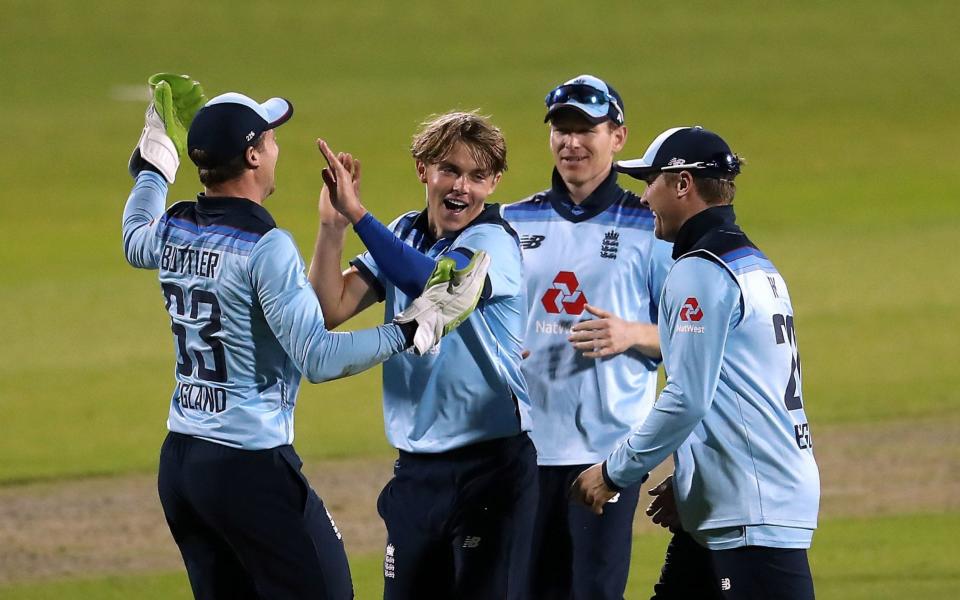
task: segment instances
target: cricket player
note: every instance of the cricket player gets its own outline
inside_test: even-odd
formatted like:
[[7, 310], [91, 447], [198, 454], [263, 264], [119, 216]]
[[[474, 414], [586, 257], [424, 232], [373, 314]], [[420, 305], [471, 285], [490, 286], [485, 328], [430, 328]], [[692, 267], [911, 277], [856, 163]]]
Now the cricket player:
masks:
[[[501, 217], [498, 205], [486, 204], [506, 168], [506, 147], [500, 130], [475, 113], [453, 112], [430, 119], [415, 136], [412, 150], [417, 176], [426, 189], [426, 209], [403, 214], [385, 228], [364, 208], [359, 199], [358, 164], [347, 154], [343, 165], [321, 141], [320, 146], [332, 168], [323, 175], [327, 184], [320, 201], [320, 231], [310, 276], [331, 327], [379, 301], [385, 303], [386, 321], [403, 309], [441, 256], [463, 264], [475, 253], [484, 250], [491, 259], [486, 284], [476, 311], [432, 352], [419, 356], [409, 351], [389, 359], [383, 367], [383, 408], [387, 439], [399, 451], [393, 478], [381, 493], [377, 506], [388, 530], [384, 562], [384, 596], [387, 600], [438, 598], [477, 599], [525, 598], [524, 585], [536, 498], [535, 449], [527, 434], [527, 391], [520, 368], [525, 313], [521, 252], [516, 234]], [[351, 223], [368, 250], [341, 273], [341, 257], [346, 229]]]
[[[131, 266], [159, 270], [160, 285], [174, 336], [176, 353], [175, 380], [167, 424], [170, 431], [161, 449], [158, 488], [166, 519], [182, 554], [196, 599], [308, 598], [345, 599], [354, 596], [342, 538], [326, 508], [301, 472], [301, 461], [293, 447], [293, 416], [301, 375], [316, 383], [365, 370], [413, 346], [427, 352], [447, 325], [465, 317], [480, 295], [485, 278], [482, 255], [471, 264], [477, 271], [435, 273], [433, 280], [450, 280], [428, 289], [414, 306], [416, 314], [400, 314], [394, 323], [352, 333], [329, 333], [292, 236], [279, 228], [262, 204], [275, 189], [274, 174], [279, 151], [274, 130], [292, 116], [293, 105], [279, 97], [260, 103], [238, 93], [226, 93], [205, 103], [201, 87], [187, 77], [164, 74], [151, 78], [155, 96], [147, 111], [146, 125], [128, 166], [136, 181], [123, 213], [124, 254]], [[197, 168], [204, 189], [195, 202], [180, 202], [163, 211], [168, 183], [173, 183], [184, 145]]]
[[528, 317], [524, 346], [531, 352], [522, 364], [532, 405], [532, 437], [538, 452], [539, 500], [531, 570], [533, 596], [538, 599], [622, 600], [629, 572], [633, 522], [641, 482], [626, 486], [600, 516], [568, 500], [567, 492], [575, 478], [587, 467], [602, 460], [642, 422], [654, 402], [660, 353], [656, 322], [661, 287], [671, 260], [669, 244], [654, 239], [653, 216], [636, 195], [619, 186], [612, 162], [627, 140], [623, 99], [609, 83], [590, 75], [581, 75], [558, 86], [545, 97], [554, 165], [551, 188], [503, 208], [504, 215], [521, 236]]
[[617, 163], [617, 169], [647, 182], [642, 201], [654, 212], [656, 237], [674, 242], [673, 255], [677, 260], [667, 276], [660, 306], [659, 331], [668, 380], [651, 412], [641, 426], [602, 462], [583, 472], [570, 493], [599, 514], [619, 490], [640, 480], [673, 452], [676, 472], [665, 486], [674, 497], [682, 531], [673, 539], [655, 598], [720, 597], [729, 600], [813, 600], [814, 591], [806, 553], [816, 529], [819, 499], [819, 477], [801, 391], [801, 372], [793, 309], [784, 278], [736, 224], [732, 203], [741, 161], [721, 137], [700, 127], [677, 127], [659, 134], [640, 159]]

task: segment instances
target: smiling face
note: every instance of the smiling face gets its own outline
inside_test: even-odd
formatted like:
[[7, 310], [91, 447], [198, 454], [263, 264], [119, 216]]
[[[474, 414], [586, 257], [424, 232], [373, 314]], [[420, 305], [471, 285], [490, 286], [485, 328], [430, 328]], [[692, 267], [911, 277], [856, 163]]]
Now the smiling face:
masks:
[[493, 173], [481, 167], [465, 142], [457, 142], [446, 156], [435, 163], [427, 164], [419, 160], [416, 163], [417, 172], [421, 182], [425, 184], [428, 220], [433, 235], [438, 238], [458, 232], [464, 228], [482, 212], [486, 198], [493, 193], [502, 173]]
[[550, 128], [550, 145], [557, 170], [569, 189], [575, 202], [579, 202], [591, 193], [609, 174], [615, 154], [623, 148], [627, 134], [626, 127], [611, 127], [609, 120], [594, 125], [576, 109], [558, 111], [551, 119]]

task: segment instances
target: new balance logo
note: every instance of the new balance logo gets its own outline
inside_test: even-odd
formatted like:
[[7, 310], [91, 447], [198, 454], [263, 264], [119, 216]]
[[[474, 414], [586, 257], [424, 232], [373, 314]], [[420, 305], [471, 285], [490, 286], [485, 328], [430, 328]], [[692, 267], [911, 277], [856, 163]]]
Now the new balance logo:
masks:
[[539, 248], [545, 239], [544, 235], [527, 234], [520, 237], [520, 244], [522, 249], [534, 249]]
[[724, 591], [728, 591], [732, 589], [732, 585], [730, 579], [728, 578], [722, 578], [720, 582], [721, 590]]
[[480, 544], [481, 540], [481, 536], [467, 536], [462, 544], [462, 548], [469, 548], [467, 549], [477, 548]]
[[779, 298], [779, 296], [776, 285], [776, 281], [774, 277], [768, 276], [767, 275], [768, 282], [775, 298]]
[[619, 245], [619, 235], [614, 229], [605, 233], [604, 239], [601, 246], [600, 256], [603, 258], [612, 259], [616, 259]]

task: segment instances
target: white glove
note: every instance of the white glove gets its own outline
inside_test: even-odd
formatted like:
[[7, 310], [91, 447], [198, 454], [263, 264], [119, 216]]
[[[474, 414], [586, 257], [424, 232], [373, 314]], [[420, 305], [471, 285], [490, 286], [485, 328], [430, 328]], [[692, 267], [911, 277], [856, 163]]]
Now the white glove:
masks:
[[133, 177], [143, 168], [144, 161], [155, 167], [171, 185], [173, 183], [180, 163], [178, 153], [173, 141], [167, 134], [165, 124], [157, 111], [152, 101], [147, 109], [145, 116], [145, 126], [138, 142], [129, 160], [128, 169]]
[[421, 295], [405, 310], [396, 316], [394, 321], [398, 323], [416, 322], [417, 328], [414, 338], [413, 345], [416, 355], [422, 355], [439, 343], [441, 337], [449, 333], [467, 318], [477, 305], [484, 287], [490, 259], [484, 251], [477, 251], [468, 265], [461, 269], [456, 269], [454, 260], [450, 258], [443, 258], [439, 260]]

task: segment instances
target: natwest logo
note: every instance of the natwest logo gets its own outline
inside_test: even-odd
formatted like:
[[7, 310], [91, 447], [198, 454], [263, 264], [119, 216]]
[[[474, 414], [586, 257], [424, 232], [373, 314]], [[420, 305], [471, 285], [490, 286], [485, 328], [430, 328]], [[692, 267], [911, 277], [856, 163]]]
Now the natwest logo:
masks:
[[698, 300], [694, 297], [688, 297], [680, 311], [680, 319], [683, 321], [700, 321], [703, 316], [703, 312], [699, 305]]
[[574, 273], [569, 271], [560, 271], [553, 281], [552, 287], [541, 297], [541, 302], [547, 312], [553, 314], [565, 313], [571, 315], [580, 315], [588, 301], [583, 293], [579, 288], [579, 283]]

